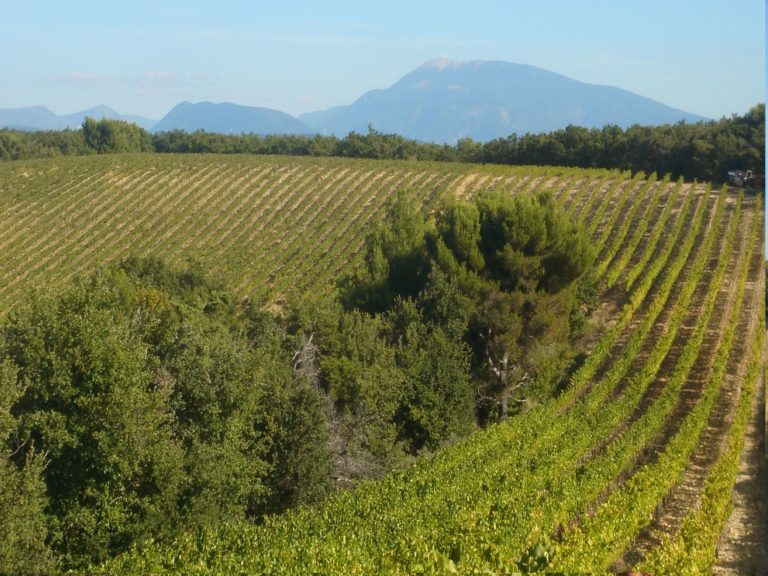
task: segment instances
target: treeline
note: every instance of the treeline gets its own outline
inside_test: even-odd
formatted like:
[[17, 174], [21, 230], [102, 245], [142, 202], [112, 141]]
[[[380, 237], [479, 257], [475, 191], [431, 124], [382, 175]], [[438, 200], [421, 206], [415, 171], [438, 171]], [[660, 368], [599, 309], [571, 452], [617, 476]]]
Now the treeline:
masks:
[[546, 134], [513, 135], [485, 143], [462, 139], [455, 146], [421, 143], [391, 134], [383, 134], [370, 127], [367, 134], [351, 133], [343, 138], [328, 136], [289, 136], [225, 135], [202, 132], [188, 133], [180, 130], [151, 134], [136, 126], [117, 120], [86, 121], [81, 131], [41, 132], [24, 132], [0, 130], [0, 160], [79, 154], [123, 152], [255, 154], [346, 157], [469, 162], [520, 165], [550, 165], [628, 170], [649, 173], [670, 174], [673, 179], [683, 177], [688, 180], [723, 182], [729, 170], [738, 169], [762, 173], [765, 165], [765, 104], [759, 104], [745, 114], [719, 120], [694, 124], [680, 123], [655, 127], [635, 125], [625, 129], [612, 125], [597, 130], [572, 126]]
[[60, 295], [31, 294], [0, 326], [0, 573], [37, 572], [87, 568], [132, 547], [227, 522], [254, 521], [297, 504], [313, 505], [332, 490], [378, 477], [483, 426], [552, 396], [564, 383], [578, 356], [573, 343], [593, 303], [590, 269], [593, 255], [585, 234], [548, 195], [520, 197], [493, 192], [470, 202], [451, 202], [426, 222], [415, 199], [402, 194], [388, 222], [369, 237], [364, 268], [342, 282], [336, 295], [300, 295], [278, 315], [269, 314], [238, 298], [193, 266], [177, 272], [155, 259], [129, 259], [78, 281]]
[[506, 164], [526, 164], [618, 169], [649, 173], [668, 174], [675, 180], [681, 176], [690, 181], [724, 182], [730, 169], [751, 170], [756, 174], [765, 172], [765, 104], [759, 104], [745, 114], [715, 121], [690, 124], [684, 122], [656, 127], [634, 125], [624, 130], [616, 126], [590, 130], [573, 126], [549, 134], [514, 136], [485, 143], [476, 159], [483, 162]]

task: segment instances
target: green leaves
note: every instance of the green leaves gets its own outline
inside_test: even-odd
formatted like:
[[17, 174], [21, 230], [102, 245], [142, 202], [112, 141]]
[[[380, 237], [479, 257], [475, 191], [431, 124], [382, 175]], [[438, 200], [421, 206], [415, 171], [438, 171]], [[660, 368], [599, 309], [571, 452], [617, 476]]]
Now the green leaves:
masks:
[[397, 416], [401, 436], [408, 439], [411, 451], [416, 452], [423, 449], [435, 450], [442, 443], [452, 438], [462, 438], [472, 431], [474, 424], [474, 393], [470, 379], [470, 354], [465, 344], [459, 339], [454, 339], [440, 327], [415, 321], [406, 328], [397, 348], [397, 358], [404, 375], [406, 393]]
[[78, 286], [53, 306], [43, 300], [40, 307], [33, 300], [26, 309], [20, 309], [6, 329], [6, 348], [0, 354], [13, 358], [27, 387], [24, 396], [17, 405], [19, 432], [28, 440], [26, 444], [46, 453], [48, 462], [44, 474], [51, 500], [50, 506], [59, 521], [52, 540], [54, 545], [67, 561], [77, 564], [82, 557], [101, 559], [145, 531], [153, 532], [174, 516], [173, 495], [178, 488], [181, 450], [173, 434], [166, 398], [151, 387], [152, 373], [149, 368], [147, 347], [131, 329], [127, 318], [111, 307], [106, 280], [96, 277], [89, 286]]
[[144, 152], [152, 151], [153, 146], [150, 134], [145, 130], [137, 125], [126, 121], [107, 119], [95, 120], [87, 117], [82, 123], [82, 132], [85, 143], [88, 147], [100, 154], [109, 153]]
[[[613, 323], [572, 378], [573, 386], [558, 399], [533, 406], [523, 414], [468, 437], [376, 482], [361, 482], [353, 492], [334, 493], [318, 508], [300, 508], [256, 526], [231, 525], [180, 538], [172, 546], [151, 546], [106, 566], [107, 570], [129, 573], [175, 571], [302, 574], [519, 574], [552, 570], [603, 571], [647, 523], [655, 507], [690, 460], [717, 395], [729, 354], [739, 354], [737, 313], [748, 283], [760, 266], [732, 267], [740, 247], [757, 250], [760, 209], [753, 213], [751, 233], [746, 235], [741, 204], [683, 187], [670, 198], [687, 195], [668, 212], [679, 212], [668, 234], [645, 244], [627, 241], [627, 234], [609, 235], [604, 255], [613, 254], [632, 265], [633, 291]], [[563, 357], [553, 343], [567, 330], [570, 290], [504, 291], [455, 253], [452, 246], [467, 245], [443, 239], [438, 225], [427, 236], [427, 248], [437, 255], [426, 284], [416, 297], [396, 299], [384, 317], [321, 307], [322, 322], [296, 322], [315, 336], [303, 336], [321, 349], [318, 362], [325, 365], [326, 384], [356, 383], [344, 389], [346, 398], [361, 400], [377, 354], [393, 360], [403, 402], [396, 416], [402, 438], [428, 449], [452, 427], [450, 404], [460, 398], [467, 350], [460, 345], [467, 333], [479, 334], [471, 359], [492, 357], [489, 371], [507, 361], [507, 377], [530, 361], [546, 371]], [[681, 567], [689, 543], [695, 547], [697, 572], [707, 571], [706, 553], [716, 531], [695, 510], [677, 543], [653, 561], [652, 567]], [[695, 407], [685, 415], [674, 416], [681, 392], [711, 368]], [[638, 461], [672, 416], [679, 419], [668, 444], [642, 467]], [[716, 472], [714, 489], [727, 492], [707, 495], [703, 502], [721, 518], [729, 484]], [[762, 340], [754, 338], [749, 378], [756, 377]], [[713, 333], [719, 334], [716, 354], [703, 354], [703, 342]], [[516, 354], [524, 334], [535, 334], [538, 341]], [[622, 255], [625, 246], [642, 247], [650, 253]], [[738, 448], [728, 447], [727, 467], [732, 471]], [[743, 425], [748, 402], [740, 406], [738, 422]], [[740, 270], [735, 285], [729, 278], [728, 270]], [[720, 316], [716, 301], [729, 303]], [[627, 228], [617, 219], [613, 231]], [[619, 250], [609, 244], [622, 238]]]
[[[538, 391], [553, 389], [567, 361], [571, 325], [567, 320], [578, 305], [572, 285], [588, 271], [595, 256], [581, 226], [568, 220], [566, 212], [545, 193], [515, 195], [499, 190], [480, 194], [474, 201], [448, 200], [436, 214], [434, 223], [425, 223], [412, 196], [402, 193], [393, 207], [388, 227], [380, 227], [369, 237], [365, 273], [349, 284], [353, 288], [346, 302], [372, 312], [395, 310], [389, 319], [395, 323], [395, 338], [405, 338], [402, 301], [412, 301], [421, 317], [417, 322], [433, 323], [472, 350], [471, 370], [478, 389], [478, 407], [480, 422], [506, 415], [510, 396], [526, 379], [545, 381]], [[419, 435], [416, 445], [435, 443], [418, 423], [419, 402], [403, 408], [409, 432]], [[545, 349], [558, 351], [554, 355], [532, 354]]]
[[[24, 385], [23, 396], [13, 401], [16, 420], [0, 419], [20, 441], [17, 460], [32, 459], [37, 451], [45, 453], [47, 464], [42, 474], [47, 488], [47, 506], [53, 521], [50, 542], [66, 566], [77, 567], [103, 560], [148, 537], [166, 538], [183, 527], [203, 527], [226, 521], [241, 520], [300, 501], [310, 501], [327, 488], [329, 464], [322, 411], [310, 391], [293, 381], [288, 363], [282, 358], [282, 336], [254, 313], [233, 306], [234, 298], [192, 269], [176, 274], [158, 261], [129, 261], [124, 265], [95, 273], [56, 298], [35, 296], [17, 310], [1, 330], [0, 360], [13, 362]], [[297, 429], [293, 429], [292, 412], [298, 412]]]
[[25, 457], [15, 458], [24, 445], [16, 430], [16, 419], [11, 410], [24, 391], [17, 379], [17, 367], [10, 361], [6, 359], [0, 363], [0, 573], [28, 573], [49, 571], [56, 566], [46, 540], [49, 534], [45, 513], [46, 497], [42, 474], [45, 466], [44, 456], [32, 449], [28, 450]]
[[481, 237], [480, 232], [480, 212], [476, 203], [454, 201], [448, 200], [437, 229], [439, 238], [451, 252], [456, 261], [461, 263], [474, 272], [481, 272], [485, 267], [485, 259], [480, 250], [479, 241]]

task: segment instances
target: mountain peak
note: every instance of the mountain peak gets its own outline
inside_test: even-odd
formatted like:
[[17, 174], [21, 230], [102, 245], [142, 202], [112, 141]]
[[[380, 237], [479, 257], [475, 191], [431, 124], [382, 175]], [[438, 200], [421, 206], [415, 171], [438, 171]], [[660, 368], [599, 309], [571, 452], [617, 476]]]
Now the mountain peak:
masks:
[[441, 71], [447, 69], [445, 68], [458, 67], [462, 61], [452, 60], [444, 56], [438, 58], [432, 59], [424, 63], [419, 69], [435, 69]]
[[28, 130], [51, 130], [78, 129], [86, 117], [90, 117], [96, 120], [100, 120], [104, 118], [115, 119], [120, 119], [135, 123], [145, 128], [151, 127], [156, 121], [138, 116], [124, 115], [119, 114], [107, 106], [102, 105], [66, 115], [56, 115], [45, 107], [39, 106], [11, 109], [0, 109], [0, 128], [7, 126], [21, 128]]
[[311, 134], [312, 130], [295, 118], [283, 112], [266, 108], [246, 106], [226, 102], [216, 103], [207, 101], [196, 103], [185, 101], [176, 106], [154, 126], [153, 133], [179, 129], [191, 132], [202, 130], [213, 133], [234, 134], [252, 133], [261, 135], [276, 134]]
[[538, 67], [495, 60], [491, 61], [477, 60], [459, 61], [441, 57], [426, 62], [387, 88], [369, 91], [349, 106], [299, 117], [321, 133], [343, 136], [352, 131], [364, 132], [370, 124], [383, 133], [396, 133], [416, 140], [440, 143], [454, 143], [466, 137], [483, 142], [516, 134], [549, 132], [571, 125], [597, 129], [611, 123], [625, 128], [633, 124], [656, 125], [684, 121], [695, 122], [704, 118], [678, 110], [644, 97], [613, 87], [587, 84]]
[[75, 113], [73, 114], [88, 115], [95, 118], [111, 118], [119, 116], [119, 114], [111, 108], [105, 105], [97, 105], [97, 106], [84, 110]]
[[448, 70], [453, 71], [493, 69], [503, 68], [508, 70], [515, 69], [533, 69], [547, 72], [543, 69], [528, 65], [498, 60], [455, 60], [443, 56], [441, 57], [429, 60], [412, 72], [435, 70], [440, 72]]

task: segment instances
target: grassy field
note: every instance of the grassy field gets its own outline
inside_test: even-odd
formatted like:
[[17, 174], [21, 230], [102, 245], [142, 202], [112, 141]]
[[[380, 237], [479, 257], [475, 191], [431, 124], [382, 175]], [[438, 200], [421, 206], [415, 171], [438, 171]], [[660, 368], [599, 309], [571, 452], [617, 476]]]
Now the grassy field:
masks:
[[583, 221], [593, 239], [603, 294], [595, 320], [601, 334], [568, 391], [554, 401], [474, 436], [403, 472], [330, 498], [321, 508], [296, 510], [256, 527], [222, 527], [220, 531], [182, 538], [171, 547], [152, 547], [120, 558], [106, 570], [127, 573], [167, 572], [247, 574], [504, 573], [546, 564], [546, 570], [602, 573], [634, 566], [659, 574], [705, 573], [715, 560], [715, 545], [726, 517], [762, 358], [764, 303], [763, 207], [759, 198], [687, 183], [605, 171], [321, 159], [153, 155], [58, 159], [0, 164], [0, 311], [9, 311], [30, 286], [57, 286], [94, 267], [130, 255], [157, 255], [175, 263], [191, 258], [212, 269], [243, 296], [277, 307], [290, 290], [322, 289], [356, 265], [370, 227], [385, 218], [387, 202], [403, 187], [416, 191], [429, 211], [443, 195], [467, 196], [492, 188], [511, 192], [549, 189], [573, 217]]

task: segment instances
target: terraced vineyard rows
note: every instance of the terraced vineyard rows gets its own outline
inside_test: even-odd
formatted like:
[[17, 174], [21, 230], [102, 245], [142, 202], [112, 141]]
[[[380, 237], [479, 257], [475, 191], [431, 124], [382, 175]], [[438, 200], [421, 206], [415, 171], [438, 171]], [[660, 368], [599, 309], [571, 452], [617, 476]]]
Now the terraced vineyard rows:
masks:
[[602, 333], [565, 393], [553, 401], [489, 429], [385, 479], [332, 497], [319, 509], [299, 509], [255, 527], [227, 527], [199, 536], [185, 536], [168, 548], [153, 546], [117, 559], [106, 571], [137, 573], [188, 572], [246, 574], [509, 573], [521, 568], [537, 548], [549, 552], [548, 571], [603, 573], [637, 568], [660, 574], [706, 573], [714, 562], [717, 539], [725, 521], [756, 384], [761, 374], [764, 332], [763, 209], [760, 198], [667, 179], [613, 172], [274, 158], [123, 157], [12, 164], [0, 167], [0, 307], [9, 309], [28, 284], [56, 284], [99, 263], [134, 254], [157, 254], [177, 262], [190, 256], [215, 269], [244, 295], [276, 305], [289, 290], [324, 286], [357, 263], [369, 227], [384, 217], [386, 203], [401, 187], [416, 190], [428, 211], [442, 194], [470, 196], [490, 187], [517, 192], [548, 189], [573, 217], [583, 219], [599, 255], [596, 270], [603, 286]]
[[[323, 159], [163, 156], [104, 157], [78, 158], [5, 164], [0, 169], [0, 312], [13, 306], [29, 286], [55, 286], [98, 265], [132, 255], [158, 255], [174, 263], [193, 258], [220, 275], [242, 294], [265, 304], [278, 303], [289, 290], [330, 284], [359, 260], [363, 243], [371, 225], [384, 217], [387, 204], [400, 188], [416, 191], [428, 211], [443, 194], [473, 194], [482, 189], [518, 187], [532, 189], [542, 181], [546, 170], [483, 168], [450, 164], [414, 164]], [[558, 177], [555, 171], [547, 178], [568, 191], [576, 175]]]

